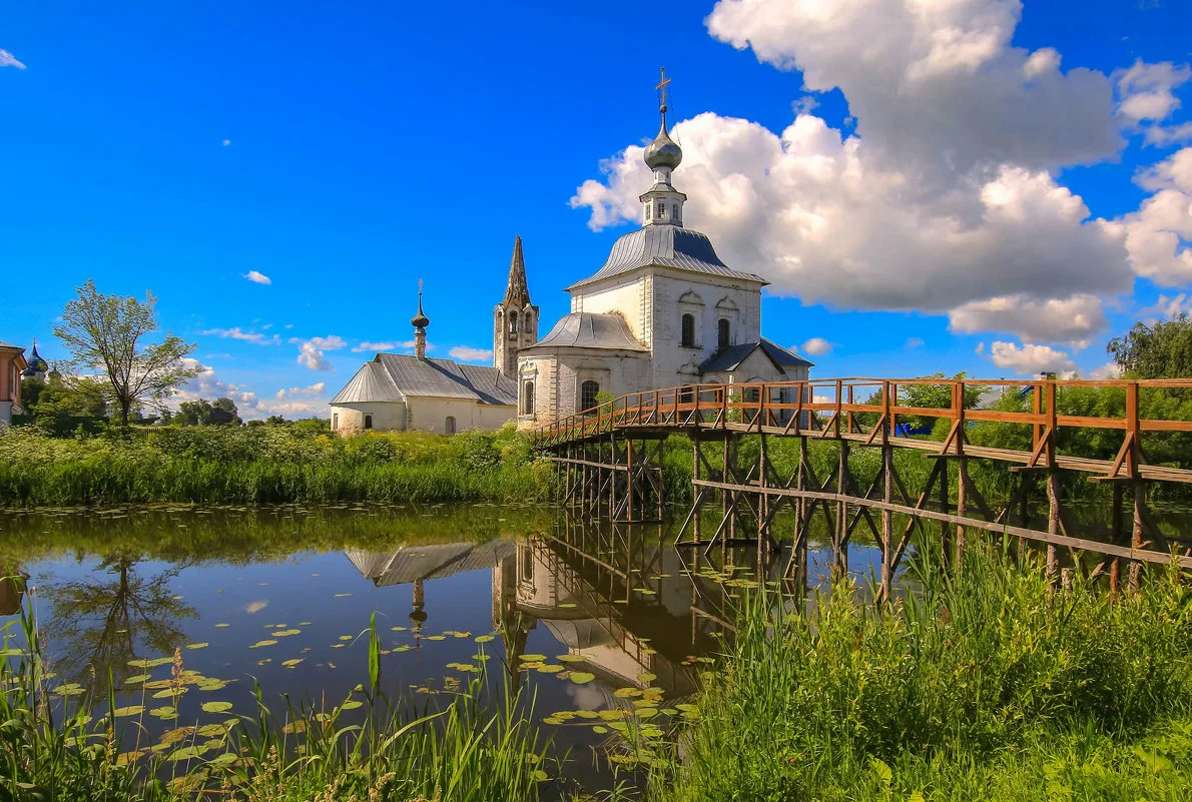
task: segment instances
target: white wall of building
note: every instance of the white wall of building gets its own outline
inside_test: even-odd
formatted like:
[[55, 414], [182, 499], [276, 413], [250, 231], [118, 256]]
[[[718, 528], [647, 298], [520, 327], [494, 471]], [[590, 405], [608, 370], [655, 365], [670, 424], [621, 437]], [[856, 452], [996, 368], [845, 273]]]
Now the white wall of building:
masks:
[[524, 398], [526, 381], [534, 381], [534, 411], [528, 415], [523, 411], [518, 416], [519, 428], [532, 428], [580, 412], [582, 384], [587, 381], [596, 381], [600, 392], [607, 392], [615, 397], [647, 386], [650, 373], [648, 355], [601, 351], [596, 349], [568, 349], [562, 354], [524, 355], [519, 362], [519, 397]]
[[514, 406], [481, 404], [471, 399], [408, 396], [405, 402], [380, 402], [354, 403], [350, 406], [331, 406], [332, 428], [335, 433], [346, 435], [365, 431], [365, 415], [372, 415], [372, 429], [379, 431], [418, 430], [448, 435], [448, 417], [454, 418], [455, 433], [476, 429], [495, 430], [515, 416]]
[[571, 311], [600, 314], [609, 313], [621, 313], [634, 337], [649, 348], [651, 336], [651, 278], [648, 273], [610, 282], [590, 291], [583, 289], [577, 291], [572, 297]]

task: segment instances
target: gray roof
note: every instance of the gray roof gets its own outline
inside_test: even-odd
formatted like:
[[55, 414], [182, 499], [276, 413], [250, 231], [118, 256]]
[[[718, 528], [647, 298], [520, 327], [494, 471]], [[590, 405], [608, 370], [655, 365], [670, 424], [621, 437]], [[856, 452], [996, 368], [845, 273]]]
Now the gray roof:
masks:
[[576, 348], [588, 348], [642, 352], [648, 351], [632, 334], [622, 316], [615, 314], [573, 312], [560, 319], [545, 337], [522, 351], [524, 353], [535, 349], [553, 347]]
[[766, 284], [766, 280], [755, 274], [733, 270], [721, 261], [708, 237], [699, 232], [668, 224], [651, 224], [622, 236], [615, 242], [607, 260], [597, 273], [566, 288], [571, 291], [611, 277], [621, 275], [640, 268], [653, 265]]
[[705, 361], [700, 367], [700, 373], [732, 372], [756, 350], [760, 348], [780, 372], [785, 374], [786, 368], [803, 367], [813, 367], [812, 363], [787, 350], [780, 347], [764, 339], [755, 342], [739, 344], [721, 350]]
[[472, 399], [482, 404], [516, 406], [517, 387], [514, 380], [503, 375], [494, 367], [462, 364], [446, 359], [419, 359], [412, 355], [377, 354], [373, 361], [366, 363], [331, 401], [331, 405], [380, 401], [402, 401], [404, 396], [428, 396]]
[[391, 552], [376, 552], [350, 549], [345, 552], [349, 559], [363, 575], [379, 586], [387, 586], [412, 583], [418, 580], [441, 578], [464, 572], [491, 568], [516, 551], [516, 545], [509, 541], [502, 540], [486, 543], [463, 543], [401, 546]]

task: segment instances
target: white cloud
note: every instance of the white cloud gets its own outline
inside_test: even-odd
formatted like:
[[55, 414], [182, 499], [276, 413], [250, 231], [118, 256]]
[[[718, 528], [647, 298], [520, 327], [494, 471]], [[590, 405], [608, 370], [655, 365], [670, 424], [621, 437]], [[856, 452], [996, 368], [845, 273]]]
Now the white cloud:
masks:
[[474, 362], [491, 360], [494, 352], [490, 349], [477, 348], [466, 346], [455, 346], [450, 349], [448, 353], [451, 358], [463, 361]]
[[304, 387], [300, 386], [279, 389], [274, 397], [279, 401], [288, 399], [307, 398], [322, 396], [326, 388], [326, 382], [318, 382]]
[[1171, 62], [1148, 64], [1138, 60], [1129, 68], [1116, 73], [1118, 93], [1120, 97], [1119, 114], [1130, 123], [1140, 123], [1146, 121], [1158, 122], [1166, 119], [1181, 105], [1173, 90], [1189, 80], [1192, 72], [1187, 65], [1176, 65]]
[[278, 345], [281, 341], [277, 335], [267, 335], [263, 333], [243, 330], [238, 327], [231, 328], [217, 328], [201, 330], [199, 334], [205, 336], [213, 336], [247, 342], [259, 345]]
[[244, 278], [251, 282], [263, 285], [271, 285], [272, 281], [270, 277], [256, 270], [251, 270], [242, 276]]
[[970, 333], [989, 331], [1006, 331], [1015, 333], [1032, 341], [1072, 343], [1078, 347], [1085, 347], [1089, 338], [1105, 328], [1106, 323], [1101, 300], [1095, 296], [1081, 293], [1065, 299], [1050, 299], [1042, 300], [1023, 295], [994, 297], [986, 300], [966, 303], [949, 312], [949, 327], [953, 332]]
[[21, 70], [26, 70], [26, 65], [20, 61], [10, 52], [0, 48], [0, 68], [7, 67], [12, 67]]
[[925, 342], [922, 338], [915, 336], [911, 336], [905, 341], [904, 346], [907, 350], [915, 350], [924, 346]]
[[1091, 379], [1100, 380], [1121, 378], [1121, 368], [1115, 362], [1108, 362], [1090, 372], [1089, 376]]
[[1169, 297], [1161, 293], [1153, 305], [1139, 310], [1138, 315], [1142, 317], [1150, 316], [1165, 319], [1174, 319], [1184, 315], [1192, 316], [1192, 297], [1182, 292]]
[[1192, 231], [1192, 147], [1185, 147], [1167, 159], [1141, 172], [1137, 177], [1138, 184], [1154, 193], [1142, 203], [1138, 211], [1124, 216], [1116, 225], [1123, 235], [1130, 262], [1137, 273], [1165, 286], [1181, 285], [1192, 281]]
[[996, 366], [1021, 374], [1034, 375], [1045, 372], [1070, 372], [1075, 370], [1075, 364], [1068, 354], [1045, 345], [1032, 344], [1028, 343], [1020, 345], [1002, 341], [994, 341], [991, 346], [991, 359]]
[[231, 146], [232, 142], [229, 138], [225, 138], [221, 140], [221, 145], [226, 148]]
[[814, 337], [805, 341], [800, 348], [804, 353], [813, 356], [822, 356], [830, 353], [833, 347], [832, 343], [825, 339], [820, 337]]
[[[1177, 104], [1142, 98], [1183, 81], [1186, 68], [1141, 63], [1114, 75], [1078, 67], [1061, 70], [1062, 55], [1052, 47], [1029, 51], [1011, 45], [1021, 12], [1019, 0], [854, 0], [844, 4], [805, 0], [720, 0], [705, 22], [710, 34], [780, 69], [801, 69], [806, 92], [842, 91], [858, 124], [853, 134], [832, 128], [805, 105], [780, 134], [749, 120], [705, 113], [678, 122], [671, 131], [685, 153], [674, 183], [691, 198], [685, 211], [687, 224], [710, 234], [728, 264], [767, 276], [774, 292], [836, 307], [949, 312], [954, 330], [1010, 332], [1027, 341], [1082, 342], [1104, 327], [1103, 303], [1132, 289], [1134, 275], [1174, 275], [1170, 262], [1180, 242], [1160, 236], [1174, 224], [1154, 210], [1141, 222], [1094, 219], [1082, 198], [1058, 181], [1063, 167], [1112, 159], [1124, 144], [1123, 134], [1161, 114], [1169, 117]], [[639, 194], [651, 183], [641, 145], [631, 145], [601, 164], [603, 176], [579, 185], [570, 204], [590, 210], [589, 226], [596, 230], [640, 218]], [[1022, 308], [1076, 313], [1069, 321], [1028, 314], [991, 315], [1007, 300]]]
[[299, 354], [296, 361], [311, 370], [326, 371], [332, 368], [330, 361], [325, 358], [325, 352], [344, 348], [347, 344], [343, 338], [336, 335], [330, 335], [326, 337], [316, 337], [305, 340], [291, 338], [290, 342], [299, 344]]

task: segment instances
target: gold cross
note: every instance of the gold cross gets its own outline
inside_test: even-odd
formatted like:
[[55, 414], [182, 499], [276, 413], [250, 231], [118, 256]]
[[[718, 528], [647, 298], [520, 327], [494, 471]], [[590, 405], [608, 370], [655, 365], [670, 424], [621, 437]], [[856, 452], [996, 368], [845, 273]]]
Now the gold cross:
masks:
[[660, 106], [664, 112], [666, 109], [667, 103], [666, 98], [668, 85], [671, 83], [671, 79], [666, 77], [664, 67], [660, 67], [660, 82], [656, 85], [656, 89], [660, 91]]

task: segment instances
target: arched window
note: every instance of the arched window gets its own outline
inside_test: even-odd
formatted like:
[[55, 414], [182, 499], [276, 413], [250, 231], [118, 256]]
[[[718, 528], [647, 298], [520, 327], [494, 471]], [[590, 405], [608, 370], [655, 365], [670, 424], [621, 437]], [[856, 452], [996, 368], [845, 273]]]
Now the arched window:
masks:
[[597, 405], [597, 396], [600, 390], [598, 382], [591, 380], [582, 382], [580, 390], [580, 403], [579, 407], [580, 411], [591, 409]]
[[523, 385], [522, 413], [529, 415], [534, 413], [534, 381], [525, 381]]
[[509, 314], [509, 334], [518, 334], [518, 313], [512, 310]]
[[456, 433], [456, 418], [453, 416], [447, 416], [445, 420], [445, 434], [452, 435]]
[[730, 323], [728, 319], [722, 318], [718, 322], [718, 348], [723, 349], [729, 347], [730, 343]]
[[681, 318], [681, 343], [682, 347], [692, 348], [695, 347], [695, 320], [693, 315], [689, 313], [684, 313]]
[[332, 430], [335, 431], [339, 429], [338, 413], [333, 413], [332, 418]]

